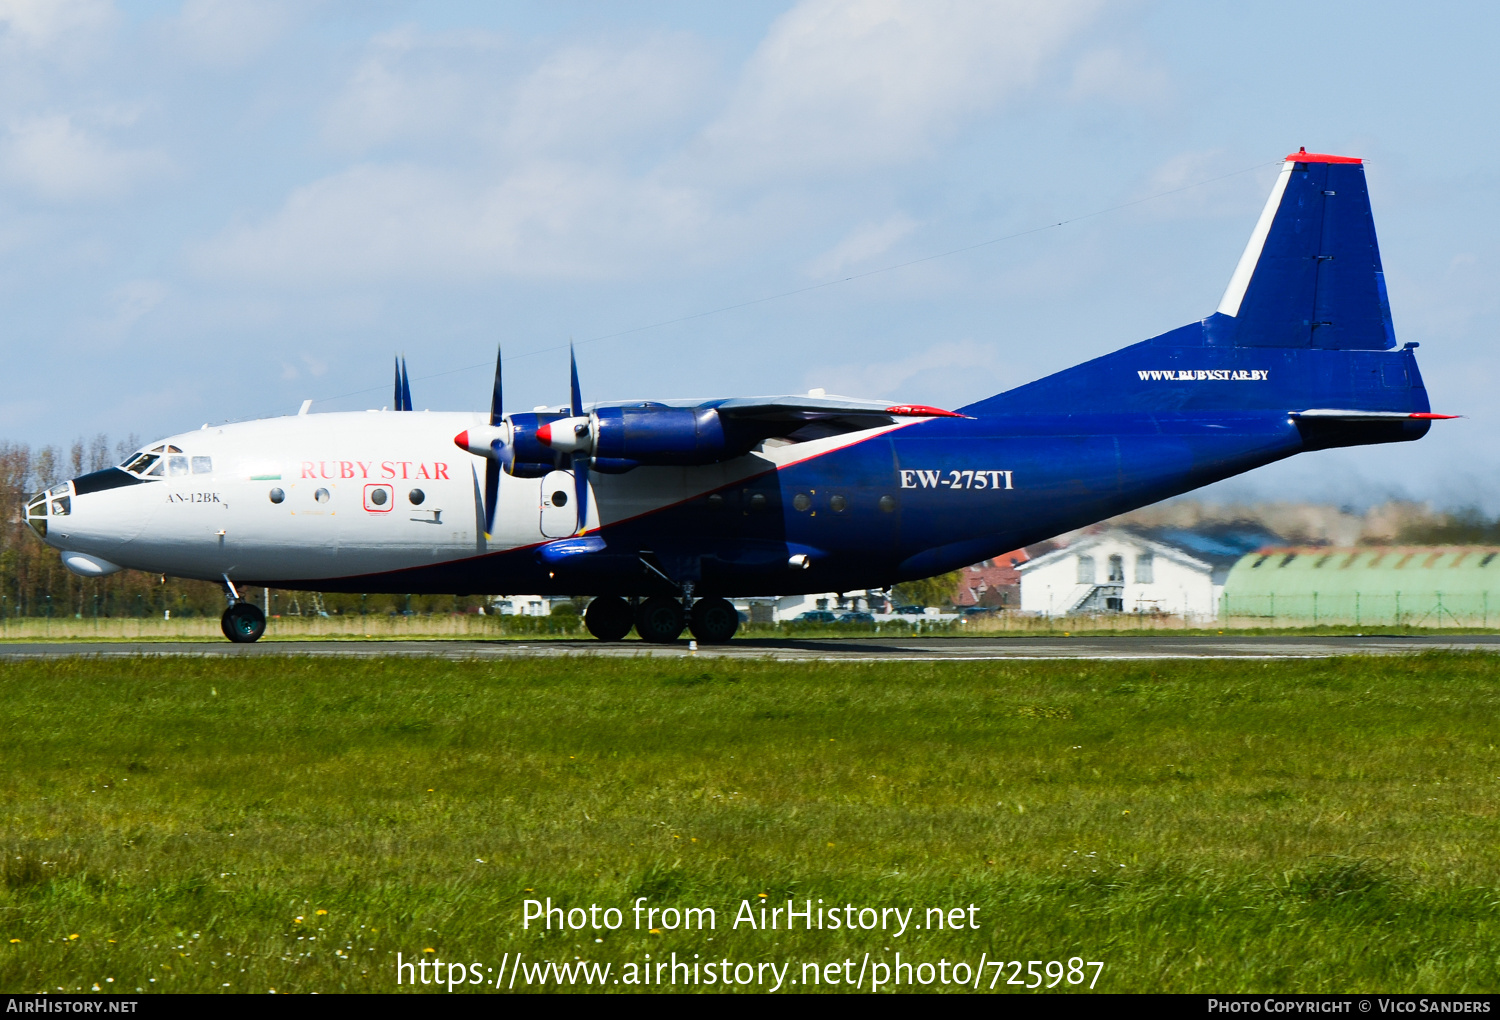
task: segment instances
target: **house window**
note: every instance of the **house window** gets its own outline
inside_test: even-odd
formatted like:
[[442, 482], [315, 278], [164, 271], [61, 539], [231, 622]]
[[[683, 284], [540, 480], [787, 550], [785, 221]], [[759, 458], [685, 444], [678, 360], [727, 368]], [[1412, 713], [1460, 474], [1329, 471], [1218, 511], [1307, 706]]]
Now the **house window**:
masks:
[[1077, 561], [1077, 583], [1084, 584], [1093, 584], [1095, 580], [1095, 562], [1093, 556], [1079, 555]]
[[1123, 557], [1119, 555], [1113, 555], [1109, 557], [1108, 564], [1109, 571], [1108, 580], [1113, 583], [1123, 583], [1125, 579]]
[[1148, 551], [1139, 554], [1136, 558], [1135, 565], [1135, 582], [1143, 584], [1154, 583], [1154, 554]]

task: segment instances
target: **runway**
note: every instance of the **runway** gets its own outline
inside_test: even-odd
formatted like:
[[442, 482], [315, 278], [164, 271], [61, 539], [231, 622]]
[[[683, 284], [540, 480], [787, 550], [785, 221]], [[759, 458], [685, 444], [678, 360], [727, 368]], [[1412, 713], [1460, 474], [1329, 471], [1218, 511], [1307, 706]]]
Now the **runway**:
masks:
[[223, 642], [23, 642], [0, 644], [0, 661], [78, 657], [112, 658], [158, 656], [227, 657], [304, 656], [327, 657], [399, 657], [461, 659], [500, 659], [567, 656], [740, 658], [797, 661], [974, 661], [1056, 659], [1116, 660], [1129, 659], [1249, 659], [1325, 658], [1334, 656], [1411, 654], [1432, 650], [1500, 652], [1500, 635], [1449, 635], [1417, 636], [1371, 634], [1356, 636], [1183, 636], [1103, 635], [1066, 637], [777, 639], [755, 638], [732, 641], [729, 645], [692, 647], [686, 639], [672, 645], [654, 645], [632, 640], [612, 644], [589, 640], [524, 641], [268, 640], [246, 646]]

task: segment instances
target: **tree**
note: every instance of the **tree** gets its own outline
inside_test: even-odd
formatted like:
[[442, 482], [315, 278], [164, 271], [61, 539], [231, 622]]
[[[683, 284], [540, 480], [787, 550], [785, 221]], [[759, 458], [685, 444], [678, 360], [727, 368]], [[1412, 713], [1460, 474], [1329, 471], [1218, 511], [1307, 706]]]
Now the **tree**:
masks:
[[949, 606], [953, 605], [955, 593], [963, 577], [963, 570], [958, 570], [932, 577], [898, 584], [893, 588], [893, 600], [900, 605]]

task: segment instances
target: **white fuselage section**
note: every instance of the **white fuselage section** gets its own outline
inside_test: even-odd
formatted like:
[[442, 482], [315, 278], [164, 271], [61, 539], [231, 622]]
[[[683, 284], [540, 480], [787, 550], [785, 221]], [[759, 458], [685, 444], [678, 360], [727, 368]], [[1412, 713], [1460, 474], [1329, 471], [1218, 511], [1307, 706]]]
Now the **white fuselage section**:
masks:
[[[481, 413], [379, 411], [299, 415], [202, 429], [162, 440], [196, 466], [209, 457], [211, 470], [159, 477], [74, 497], [68, 514], [49, 517], [47, 543], [122, 567], [193, 578], [316, 582], [420, 567], [536, 545], [574, 535], [578, 529], [572, 472], [555, 471], [542, 478], [501, 477], [493, 532], [486, 536], [483, 500], [484, 459], [455, 446], [456, 434], [488, 423]], [[780, 447], [717, 464], [686, 468], [640, 468], [623, 475], [593, 475], [587, 529], [647, 514], [724, 485], [848, 444], [856, 435]]]

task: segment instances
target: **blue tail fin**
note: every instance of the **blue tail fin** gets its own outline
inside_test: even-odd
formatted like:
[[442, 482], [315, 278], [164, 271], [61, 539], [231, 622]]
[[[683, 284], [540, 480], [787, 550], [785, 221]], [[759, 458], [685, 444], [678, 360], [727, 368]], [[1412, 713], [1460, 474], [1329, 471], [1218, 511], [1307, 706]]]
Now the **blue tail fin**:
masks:
[[1287, 157], [1271, 195], [1215, 315], [1204, 324], [1209, 344], [1245, 347], [1291, 347], [1355, 350], [1388, 350], [1396, 345], [1362, 162], [1355, 158], [1306, 153], [1305, 149]]
[[1410, 346], [1397, 350], [1362, 162], [1358, 159], [1301, 152], [1288, 156], [1217, 311], [1206, 318], [960, 409], [965, 413], [1123, 411], [1275, 410], [1289, 412], [1318, 408], [1426, 413], [1430, 405]]

